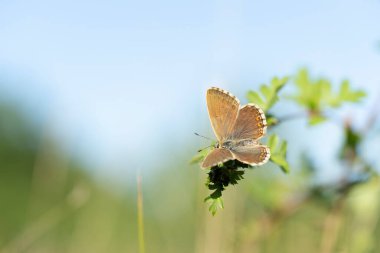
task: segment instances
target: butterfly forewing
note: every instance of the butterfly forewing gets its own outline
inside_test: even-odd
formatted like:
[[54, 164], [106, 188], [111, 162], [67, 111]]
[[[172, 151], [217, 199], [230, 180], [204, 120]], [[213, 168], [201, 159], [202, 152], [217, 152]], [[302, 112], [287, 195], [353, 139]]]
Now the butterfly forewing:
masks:
[[237, 119], [231, 135], [230, 139], [238, 140], [247, 139], [258, 139], [265, 135], [266, 129], [266, 121], [264, 112], [257, 105], [251, 104], [247, 104], [239, 110]]
[[209, 153], [205, 159], [202, 164], [202, 167], [205, 168], [216, 166], [218, 163], [222, 163], [232, 159], [234, 159], [234, 158], [230, 150], [224, 149], [216, 148]]
[[212, 87], [207, 92], [207, 103], [210, 120], [214, 131], [217, 138], [219, 142], [226, 139], [227, 137], [231, 136], [238, 115], [239, 107], [239, 103], [238, 99], [229, 93], [221, 89]]

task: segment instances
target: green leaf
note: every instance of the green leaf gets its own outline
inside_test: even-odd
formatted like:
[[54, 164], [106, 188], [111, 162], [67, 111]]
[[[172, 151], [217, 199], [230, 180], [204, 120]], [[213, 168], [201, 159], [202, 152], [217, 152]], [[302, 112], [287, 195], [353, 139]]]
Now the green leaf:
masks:
[[220, 209], [224, 209], [224, 205], [223, 200], [221, 197], [215, 198], [211, 198], [210, 196], [206, 198], [203, 200], [209, 204], [209, 210], [213, 216], [215, 215], [219, 208]]
[[266, 112], [278, 101], [278, 93], [284, 86], [287, 83], [288, 79], [287, 77], [280, 79], [276, 77], [271, 80], [271, 81], [270, 85], [261, 85], [260, 89], [260, 93], [253, 91], [249, 91], [247, 94], [247, 99], [248, 99], [250, 103], [254, 103], [256, 104]]
[[249, 91], [247, 94], [247, 98], [249, 101], [249, 102], [257, 104], [260, 108], [264, 108], [265, 107], [265, 103], [264, 102], [258, 93], [253, 91]]
[[303, 90], [307, 89], [307, 87], [310, 82], [308, 70], [305, 68], [301, 69], [300, 69], [296, 77], [295, 78], [295, 83], [299, 89]]
[[278, 140], [279, 140], [278, 136], [275, 134], [274, 134], [270, 136], [268, 141], [268, 145], [271, 151], [275, 150], [278, 144]]
[[262, 85], [260, 88], [261, 93], [262, 93], [267, 100], [271, 98], [272, 94], [272, 92], [270, 88], [268, 86]]
[[357, 154], [359, 145], [362, 141], [362, 137], [360, 133], [354, 130], [350, 124], [345, 125], [345, 137], [343, 145], [340, 152], [340, 158], [343, 159], [352, 159]]
[[211, 150], [211, 146], [210, 148], [206, 148], [202, 150], [199, 151], [189, 162], [191, 165], [200, 163], [201, 162], [202, 162], [210, 151]]
[[213, 199], [217, 199], [221, 197], [222, 195], [222, 191], [220, 189], [216, 189], [213, 193], [211, 193], [209, 197], [211, 197]]
[[350, 85], [348, 80], [344, 80], [341, 84], [340, 89], [338, 94], [335, 94], [331, 96], [329, 100], [327, 100], [327, 104], [333, 107], [337, 107], [341, 105], [345, 102], [360, 102], [366, 95], [364, 91], [358, 90], [360, 91], [355, 91], [351, 90]]
[[267, 126], [270, 126], [278, 124], [278, 119], [270, 115], [267, 115], [266, 119], [267, 123]]
[[341, 101], [354, 102], [359, 102], [360, 100], [366, 96], [365, 92], [360, 90], [358, 91], [353, 91], [350, 89], [350, 85], [348, 80], [344, 80], [341, 84], [340, 90], [339, 97]]
[[289, 165], [286, 159], [287, 149], [287, 142], [285, 141], [280, 141], [279, 137], [275, 134], [274, 134], [269, 137], [268, 144], [269, 149], [270, 147], [271, 155], [271, 161], [278, 165], [282, 170], [283, 172], [287, 173], [291, 170], [290, 169]]

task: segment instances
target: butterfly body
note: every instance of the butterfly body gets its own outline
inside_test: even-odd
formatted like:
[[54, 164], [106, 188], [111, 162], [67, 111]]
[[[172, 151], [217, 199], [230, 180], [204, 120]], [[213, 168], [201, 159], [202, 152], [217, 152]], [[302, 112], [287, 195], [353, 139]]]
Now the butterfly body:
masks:
[[202, 165], [203, 168], [211, 167], [224, 162], [235, 159], [252, 166], [265, 164], [269, 159], [270, 155], [269, 148], [259, 143], [258, 140], [265, 135], [266, 129], [266, 121], [264, 112], [256, 105], [250, 104], [240, 107], [240, 101], [230, 93], [219, 88], [214, 87], [207, 90], [207, 103], [211, 124], [218, 141], [215, 146], [215, 149], [210, 152], [205, 159]]
[[251, 139], [247, 139], [243, 140], [227, 140], [221, 143], [222, 144], [217, 143], [215, 147], [218, 148], [222, 148], [230, 150], [238, 149], [240, 147], [250, 146], [254, 145], [258, 145], [258, 142]]

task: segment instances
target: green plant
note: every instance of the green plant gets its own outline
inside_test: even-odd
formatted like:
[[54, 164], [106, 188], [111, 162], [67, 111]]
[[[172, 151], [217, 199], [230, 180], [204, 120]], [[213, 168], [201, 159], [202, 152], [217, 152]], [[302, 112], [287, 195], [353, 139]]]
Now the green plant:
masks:
[[[276, 104], [287, 99], [294, 102], [306, 112], [295, 116], [306, 117], [310, 125], [317, 125], [330, 119], [325, 114], [326, 109], [336, 109], [348, 102], [356, 103], [361, 101], [365, 97], [365, 93], [360, 90], [353, 90], [347, 80], [341, 82], [339, 90], [333, 93], [331, 82], [325, 78], [312, 79], [306, 69], [302, 69], [292, 78], [286, 77], [282, 78], [274, 77], [268, 85], [262, 84], [257, 92], [252, 90], [247, 92], [247, 96], [248, 102], [256, 104], [262, 108], [266, 115], [268, 127], [269, 136], [267, 140], [267, 145], [270, 149], [271, 153], [270, 162], [278, 166], [285, 173], [290, 172], [290, 166], [287, 160], [287, 141], [285, 137], [280, 138], [273, 127], [294, 118], [294, 116], [287, 116], [279, 117], [273, 109]], [[205, 200], [209, 205], [210, 212], [214, 215], [218, 208], [223, 208], [222, 193], [230, 184], [235, 185], [238, 181], [243, 179], [243, 175], [247, 169], [252, 167], [236, 160], [232, 160], [220, 165], [212, 167], [208, 173], [208, 178], [206, 185], [212, 192]], [[346, 127], [346, 139], [342, 153], [346, 154], [348, 150], [355, 151], [360, 141], [360, 136], [355, 133], [348, 124]], [[191, 163], [200, 163], [212, 148], [201, 151], [192, 159]], [[293, 92], [284, 96], [279, 96], [284, 87], [293, 85]]]

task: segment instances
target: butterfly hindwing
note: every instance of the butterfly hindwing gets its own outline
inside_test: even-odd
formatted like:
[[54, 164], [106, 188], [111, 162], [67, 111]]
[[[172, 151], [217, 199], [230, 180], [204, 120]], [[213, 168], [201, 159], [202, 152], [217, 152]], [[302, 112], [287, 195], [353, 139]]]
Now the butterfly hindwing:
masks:
[[241, 162], [254, 166], [262, 165], [268, 161], [270, 157], [270, 152], [269, 148], [263, 145], [251, 145], [247, 146], [244, 146], [236, 147], [232, 150], [231, 151], [234, 157]]
[[213, 87], [207, 90], [207, 103], [210, 120], [215, 134], [219, 142], [224, 140], [231, 135], [237, 118], [240, 104], [238, 99], [228, 92], [218, 88]]
[[220, 148], [216, 148], [210, 152], [206, 157], [202, 164], [202, 167], [205, 168], [216, 166], [218, 163], [222, 163], [227, 161], [230, 160], [234, 159], [234, 157], [231, 152], [230, 150]]

